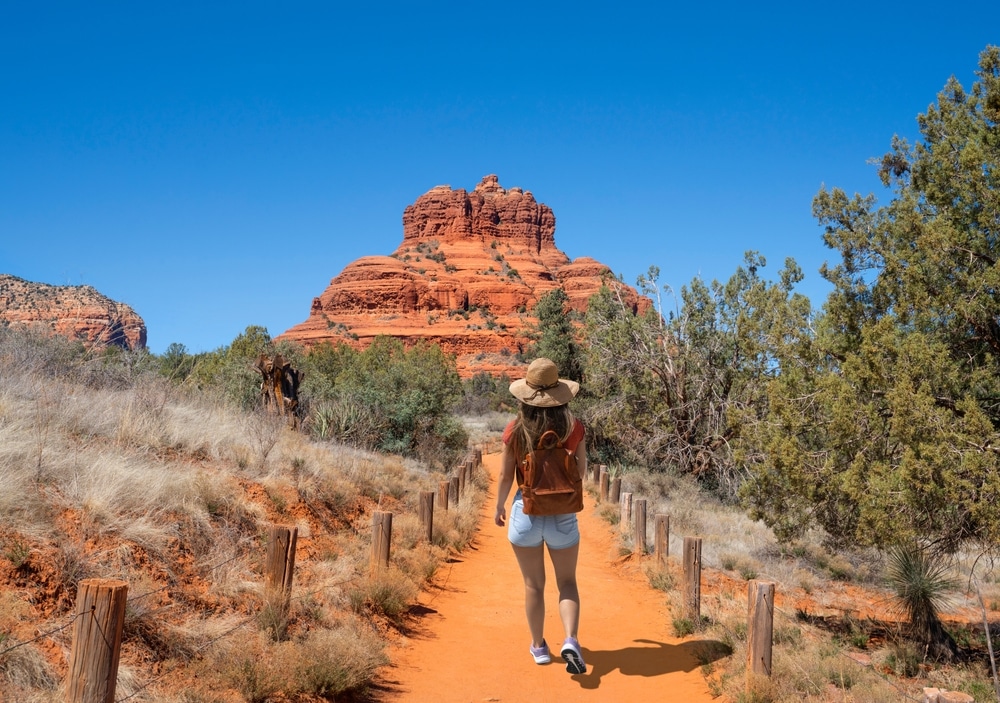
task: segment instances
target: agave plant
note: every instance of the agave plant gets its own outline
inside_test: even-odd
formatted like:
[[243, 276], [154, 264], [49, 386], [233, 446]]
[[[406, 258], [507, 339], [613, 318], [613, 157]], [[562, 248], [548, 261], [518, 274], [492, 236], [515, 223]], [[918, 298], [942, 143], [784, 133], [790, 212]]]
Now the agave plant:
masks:
[[895, 545], [887, 551], [887, 578], [894, 592], [896, 601], [908, 618], [911, 636], [927, 648], [927, 655], [935, 659], [950, 660], [957, 652], [957, 647], [953, 639], [944, 628], [939, 616], [940, 611], [947, 605], [950, 593], [958, 589], [960, 583], [951, 575], [945, 555], [915, 543]]

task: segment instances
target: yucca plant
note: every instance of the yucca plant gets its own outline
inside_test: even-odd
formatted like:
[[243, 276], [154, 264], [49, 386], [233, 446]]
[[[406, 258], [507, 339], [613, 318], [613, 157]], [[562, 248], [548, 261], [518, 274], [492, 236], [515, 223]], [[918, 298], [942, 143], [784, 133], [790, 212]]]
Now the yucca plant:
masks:
[[887, 551], [887, 577], [899, 606], [905, 613], [909, 622], [910, 636], [926, 648], [926, 656], [940, 660], [951, 660], [957, 653], [957, 646], [950, 634], [945, 630], [939, 616], [940, 611], [947, 605], [949, 593], [957, 589], [959, 584], [951, 575], [945, 555], [915, 543], [895, 545]]

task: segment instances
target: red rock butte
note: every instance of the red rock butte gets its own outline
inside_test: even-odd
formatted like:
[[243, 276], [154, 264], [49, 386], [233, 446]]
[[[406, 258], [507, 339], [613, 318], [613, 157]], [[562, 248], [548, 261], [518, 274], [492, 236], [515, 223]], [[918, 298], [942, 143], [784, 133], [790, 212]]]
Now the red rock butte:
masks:
[[59, 286], [30, 282], [9, 274], [0, 274], [0, 322], [15, 327], [35, 329], [81, 341], [86, 347], [99, 347], [116, 346], [131, 350], [146, 348], [147, 330], [144, 321], [130, 306], [110, 299], [90, 286]]
[[[389, 256], [364, 256], [345, 267], [320, 296], [313, 300], [309, 318], [278, 336], [310, 346], [325, 342], [345, 342], [361, 349], [381, 334], [399, 338], [408, 346], [423, 340], [438, 344], [447, 353], [455, 355], [460, 375], [467, 378], [479, 372], [506, 373], [515, 378], [523, 375], [523, 366], [515, 357], [530, 343], [527, 334], [537, 322], [531, 311], [541, 296], [559, 287], [565, 290], [571, 309], [584, 312], [589, 298], [599, 290], [610, 268], [587, 256], [571, 260], [555, 244], [556, 219], [552, 210], [520, 187], [502, 188], [496, 175], [488, 175], [470, 192], [445, 186], [434, 187], [403, 210], [403, 243]], [[652, 303], [625, 286], [625, 300], [635, 310], [644, 310]]]

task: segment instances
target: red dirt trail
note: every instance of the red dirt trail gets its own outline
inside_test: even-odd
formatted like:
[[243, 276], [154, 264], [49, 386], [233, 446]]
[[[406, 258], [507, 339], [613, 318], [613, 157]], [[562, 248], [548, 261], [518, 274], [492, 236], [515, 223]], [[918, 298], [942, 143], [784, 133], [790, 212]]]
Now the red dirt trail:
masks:
[[388, 703], [520, 702], [625, 701], [669, 700], [681, 703], [714, 701], [694, 654], [697, 643], [671, 636], [671, 618], [665, 594], [652, 588], [635, 559], [619, 560], [613, 528], [596, 515], [591, 498], [579, 517], [582, 537], [578, 574], [581, 602], [580, 642], [588, 669], [584, 675], [569, 675], [557, 653], [563, 637], [557, 611], [557, 597], [551, 565], [547, 563], [545, 635], [555, 654], [551, 665], [537, 666], [528, 653], [530, 639], [524, 613], [523, 582], [504, 529], [492, 523], [500, 455], [484, 456], [485, 469], [491, 476], [490, 498], [484, 503], [474, 544], [439, 571], [432, 586], [421, 594], [415, 611], [420, 613], [406, 638], [391, 648], [392, 665], [383, 670], [378, 700]]

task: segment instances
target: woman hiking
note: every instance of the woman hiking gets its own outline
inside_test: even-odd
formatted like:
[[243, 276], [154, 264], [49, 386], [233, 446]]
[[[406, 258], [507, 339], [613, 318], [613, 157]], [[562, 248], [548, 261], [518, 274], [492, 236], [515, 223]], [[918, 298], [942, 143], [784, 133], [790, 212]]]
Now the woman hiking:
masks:
[[[508, 424], [503, 434], [503, 449], [495, 517], [498, 526], [508, 525], [508, 536], [524, 579], [526, 616], [532, 640], [529, 651], [537, 665], [551, 662], [550, 650], [543, 635], [545, 570], [543, 545], [547, 546], [559, 592], [559, 612], [565, 636], [560, 652], [570, 674], [585, 674], [586, 667], [577, 638], [580, 606], [576, 575], [580, 535], [575, 512], [582, 510], [582, 480], [588, 469], [583, 425], [570, 413], [568, 403], [580, 390], [577, 382], [559, 378], [558, 368], [550, 359], [538, 358], [529, 365], [525, 379], [511, 382], [509, 390], [520, 402], [517, 417]], [[566, 473], [562, 495], [553, 505], [546, 505], [548, 495], [559, 491], [532, 490], [538, 483], [532, 477], [543, 460], [547, 474]], [[508, 520], [504, 505], [516, 478], [518, 484]], [[557, 462], [564, 467], [562, 472], [548, 468]]]

